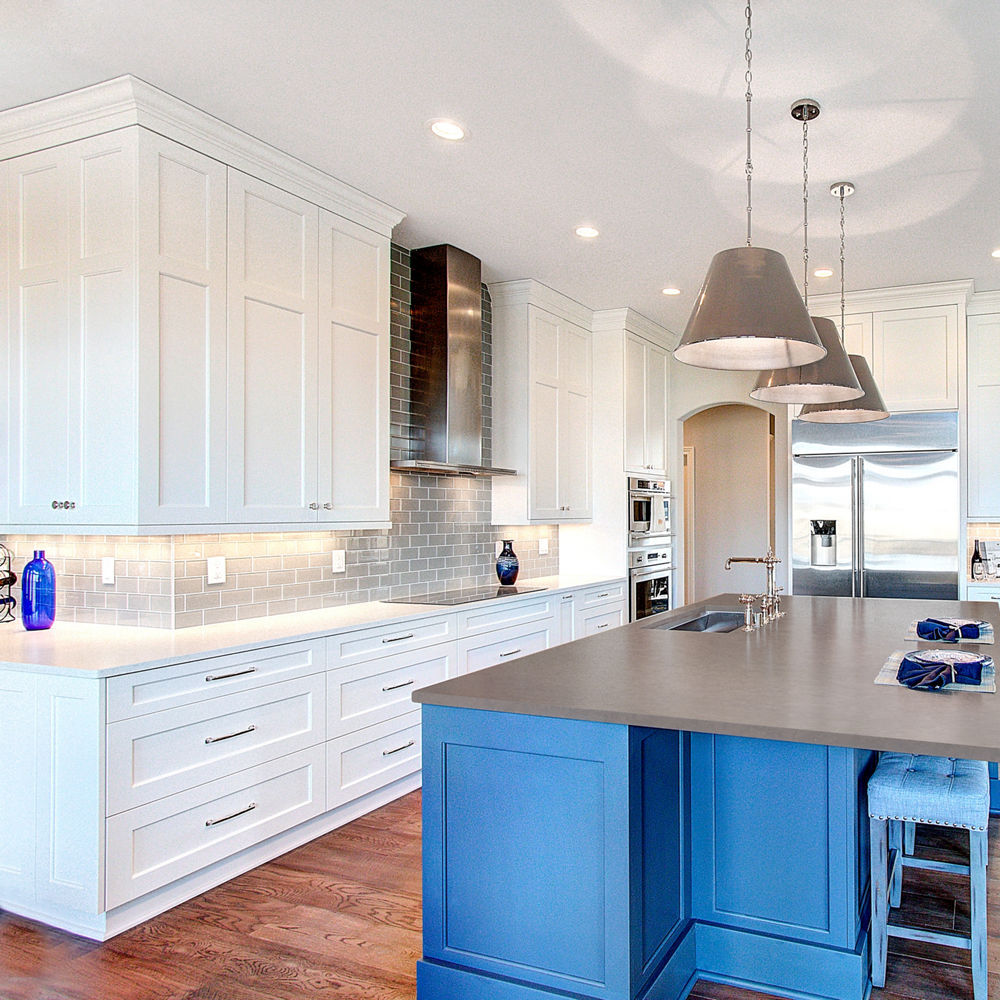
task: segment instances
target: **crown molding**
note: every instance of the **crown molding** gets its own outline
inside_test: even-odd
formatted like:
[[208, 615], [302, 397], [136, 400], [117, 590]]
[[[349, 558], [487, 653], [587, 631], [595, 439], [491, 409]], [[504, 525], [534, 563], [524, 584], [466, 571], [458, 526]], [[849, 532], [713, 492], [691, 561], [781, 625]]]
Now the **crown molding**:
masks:
[[592, 327], [595, 333], [616, 332], [630, 332], [668, 351], [672, 351], [679, 341], [679, 336], [630, 307], [614, 309], [594, 311]]
[[[973, 295], [974, 282], [970, 279], [853, 291], [845, 293], [845, 309], [848, 314], [860, 312], [890, 310], [924, 306], [951, 305], [965, 306]], [[818, 315], [840, 313], [840, 292], [809, 296], [809, 311]]]
[[86, 88], [0, 112], [0, 160], [135, 125], [139, 125], [316, 204], [336, 214], [344, 215], [387, 237], [404, 217], [405, 213], [227, 123], [131, 75], [124, 75]]
[[499, 308], [533, 305], [554, 313], [591, 331], [593, 311], [575, 300], [533, 279], [490, 283], [489, 288], [494, 312]]
[[1000, 313], [1000, 289], [974, 293], [967, 307], [967, 315], [983, 315]]

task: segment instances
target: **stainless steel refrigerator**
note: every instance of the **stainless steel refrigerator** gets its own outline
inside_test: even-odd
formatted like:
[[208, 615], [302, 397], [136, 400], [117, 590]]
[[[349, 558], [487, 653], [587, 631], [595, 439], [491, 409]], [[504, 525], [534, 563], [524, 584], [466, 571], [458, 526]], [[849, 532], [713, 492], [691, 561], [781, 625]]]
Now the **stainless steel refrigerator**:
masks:
[[959, 559], [959, 493], [958, 414], [952, 411], [892, 415], [886, 420], [857, 424], [818, 424], [794, 419], [792, 427], [792, 589], [794, 594], [860, 597], [958, 599]]

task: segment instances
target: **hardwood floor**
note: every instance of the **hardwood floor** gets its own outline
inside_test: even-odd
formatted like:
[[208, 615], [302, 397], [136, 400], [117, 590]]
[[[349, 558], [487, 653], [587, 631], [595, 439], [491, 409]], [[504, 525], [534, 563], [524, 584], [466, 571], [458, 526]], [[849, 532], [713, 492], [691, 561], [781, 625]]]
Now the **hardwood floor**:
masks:
[[[420, 952], [420, 792], [416, 792], [100, 945], [0, 913], [0, 1000], [306, 1000], [314, 995], [337, 1000], [411, 1000], [415, 995], [415, 964]], [[873, 991], [871, 1000], [956, 1000], [972, 996], [968, 952], [891, 939], [886, 989]], [[902, 919], [937, 929], [968, 929], [967, 885], [957, 876], [911, 870], [907, 874]], [[1000, 862], [990, 866], [990, 986], [990, 997], [1000, 998]], [[949, 831], [921, 828], [918, 849], [943, 859], [957, 860], [963, 837]], [[781, 1000], [772, 996], [701, 981], [690, 995], [698, 1000]], [[1000, 858], [1000, 823], [994, 818], [990, 829], [991, 857]]]

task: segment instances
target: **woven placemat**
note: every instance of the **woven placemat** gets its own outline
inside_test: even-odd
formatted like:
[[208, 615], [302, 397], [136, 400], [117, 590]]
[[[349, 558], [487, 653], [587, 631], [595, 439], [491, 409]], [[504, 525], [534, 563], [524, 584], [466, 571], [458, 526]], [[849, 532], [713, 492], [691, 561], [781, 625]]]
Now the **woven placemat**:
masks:
[[[932, 640], [936, 642], [950, 642], [969, 644], [993, 644], [995, 640], [993, 626], [990, 622], [980, 621], [980, 637], [976, 639], [964, 638], [957, 640]], [[915, 641], [932, 641], [920, 639], [917, 634], [917, 625], [919, 620], [912, 621], [904, 638]], [[968, 619], [946, 618], [942, 617], [938, 620], [958, 624], [978, 621]]]
[[[996, 693], [996, 675], [994, 663], [990, 657], [990, 662], [983, 666], [980, 685], [960, 684], [954, 683], [945, 685], [939, 690], [931, 693], [950, 693], [954, 692], [979, 693]], [[897, 680], [896, 676], [898, 669], [906, 650], [897, 650], [892, 653], [885, 662], [876, 676], [874, 682], [878, 685], [887, 685], [901, 687], [907, 687]]]

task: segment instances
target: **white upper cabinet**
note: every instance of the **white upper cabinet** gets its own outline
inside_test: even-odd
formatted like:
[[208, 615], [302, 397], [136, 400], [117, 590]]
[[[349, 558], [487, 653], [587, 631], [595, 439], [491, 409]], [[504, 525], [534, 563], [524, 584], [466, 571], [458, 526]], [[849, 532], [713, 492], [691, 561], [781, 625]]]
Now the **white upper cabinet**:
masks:
[[319, 492], [321, 499], [320, 519], [341, 523], [387, 521], [389, 481], [389, 240], [361, 226], [328, 212], [319, 213]]
[[231, 170], [229, 191], [230, 295], [229, 364], [230, 520], [260, 523], [364, 523], [388, 521], [389, 239], [260, 181]]
[[1000, 313], [968, 316], [968, 434], [967, 441], [968, 517], [973, 518], [1000, 519], [1000, 409]]
[[19, 158], [10, 164], [6, 199], [9, 267], [10, 405], [10, 517], [13, 522], [94, 525], [135, 521], [138, 475], [136, 412], [137, 382], [135, 212], [137, 140], [136, 129], [74, 143]]
[[388, 523], [389, 235], [401, 213], [129, 76], [61, 97], [0, 113], [0, 177], [6, 233], [2, 249], [6, 312], [3, 384], [7, 386], [8, 422], [0, 450], [10, 470], [3, 502], [8, 530], [47, 528], [64, 532], [182, 530], [190, 526], [370, 525]]
[[[966, 300], [971, 290], [971, 282], [948, 282], [937, 284], [847, 293], [844, 340], [848, 352], [866, 357], [883, 398], [891, 412], [958, 409], [960, 401], [959, 389], [965, 358], [959, 331], [964, 328]], [[839, 296], [824, 295], [810, 298], [810, 308], [814, 315], [828, 316], [840, 328]]]
[[502, 524], [581, 522], [592, 518], [592, 339], [589, 310], [532, 280], [497, 284], [491, 288], [493, 304], [494, 465], [517, 469], [518, 476], [493, 478], [493, 523]]
[[636, 475], [651, 474], [665, 477], [667, 464], [666, 443], [667, 352], [662, 348], [629, 332], [625, 338], [625, 471]]
[[253, 178], [231, 170], [229, 182], [229, 519], [252, 522], [315, 520], [319, 505], [317, 456], [318, 272], [318, 211], [315, 206]]

